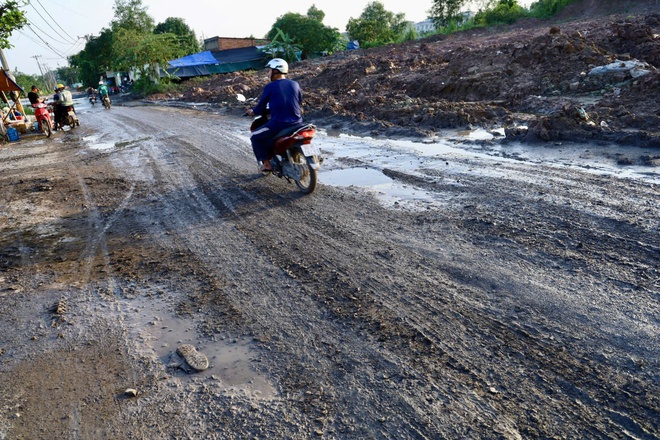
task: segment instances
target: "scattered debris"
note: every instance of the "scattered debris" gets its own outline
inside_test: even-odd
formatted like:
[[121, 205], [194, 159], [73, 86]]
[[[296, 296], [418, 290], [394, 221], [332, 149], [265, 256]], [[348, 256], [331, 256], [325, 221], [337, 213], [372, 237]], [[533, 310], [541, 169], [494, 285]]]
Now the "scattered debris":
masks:
[[208, 358], [203, 354], [197, 351], [193, 345], [187, 344], [182, 344], [176, 350], [177, 354], [181, 356], [191, 368], [198, 371], [202, 371], [208, 369], [209, 365]]

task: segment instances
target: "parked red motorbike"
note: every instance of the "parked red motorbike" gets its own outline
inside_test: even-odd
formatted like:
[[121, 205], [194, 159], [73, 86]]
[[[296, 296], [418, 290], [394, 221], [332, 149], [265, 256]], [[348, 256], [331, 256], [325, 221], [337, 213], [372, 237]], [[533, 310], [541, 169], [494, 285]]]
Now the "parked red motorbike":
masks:
[[48, 137], [52, 136], [53, 124], [53, 116], [49, 110], [47, 104], [41, 103], [33, 104], [32, 105], [34, 109], [34, 115], [38, 124], [38, 131], [44, 133]]
[[[288, 128], [278, 133], [274, 142], [273, 155], [270, 162], [273, 169], [270, 173], [281, 178], [286, 178], [289, 182], [293, 181], [304, 194], [311, 194], [315, 189], [318, 182], [318, 171], [320, 167], [320, 149], [311, 143], [316, 133], [316, 128], [313, 124], [303, 123]], [[254, 131], [267, 122], [269, 116], [258, 116], [252, 122], [250, 130]]]

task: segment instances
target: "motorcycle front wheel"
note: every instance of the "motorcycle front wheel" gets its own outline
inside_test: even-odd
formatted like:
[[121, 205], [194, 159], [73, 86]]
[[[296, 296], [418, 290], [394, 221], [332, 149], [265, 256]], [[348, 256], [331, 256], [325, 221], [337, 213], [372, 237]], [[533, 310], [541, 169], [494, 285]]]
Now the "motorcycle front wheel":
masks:
[[51, 124], [49, 120], [43, 120], [41, 123], [42, 127], [42, 131], [43, 131], [47, 138], [50, 138], [52, 134], [52, 129]]
[[301, 151], [297, 151], [292, 154], [293, 165], [297, 167], [301, 167], [303, 171], [301, 179], [295, 181], [296, 184], [301, 191], [306, 194], [309, 194], [313, 192], [317, 186], [318, 176], [317, 170], [309, 166], [307, 159], [302, 153]]

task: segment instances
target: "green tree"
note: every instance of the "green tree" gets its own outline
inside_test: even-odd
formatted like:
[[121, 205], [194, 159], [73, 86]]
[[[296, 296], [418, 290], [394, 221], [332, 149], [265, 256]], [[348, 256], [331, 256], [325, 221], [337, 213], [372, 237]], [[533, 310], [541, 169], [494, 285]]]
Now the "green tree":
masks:
[[298, 60], [298, 53], [302, 52], [302, 47], [294, 42], [291, 38], [280, 29], [277, 29], [276, 35], [271, 39], [271, 43], [265, 46], [262, 50], [273, 58], [277, 57], [282, 58], [290, 62]]
[[63, 67], [56, 68], [56, 74], [59, 82], [62, 82], [69, 85], [73, 84], [78, 82], [79, 80], [78, 68], [74, 67], [67, 66]]
[[68, 58], [69, 65], [78, 69], [79, 73], [79, 79], [86, 85], [96, 85], [100, 78], [110, 67], [113, 33], [108, 29], [104, 29], [98, 37], [87, 36], [87, 42], [82, 50], [78, 53], [69, 57]]
[[19, 9], [19, 5], [23, 5], [28, 4], [25, 2], [13, 1], [9, 0], [0, 5], [0, 49], [7, 49], [13, 46], [8, 41], [13, 32], [22, 28], [27, 24], [27, 19], [25, 15], [25, 12]]
[[538, 0], [530, 5], [530, 15], [535, 17], [542, 18], [547, 18], [552, 16], [556, 14], [569, 4], [573, 3], [577, 0]]
[[142, 34], [151, 33], [154, 29], [154, 20], [147, 12], [147, 7], [142, 4], [142, 0], [115, 0], [114, 8], [115, 18], [111, 23], [111, 27], [114, 32], [120, 29], [135, 31]]
[[69, 65], [78, 69], [78, 77], [81, 82], [88, 86], [94, 86], [98, 84], [100, 77], [105, 75], [106, 71], [115, 70], [114, 61], [116, 57], [114, 53], [115, 33], [109, 29], [103, 29], [98, 37], [88, 36], [86, 45], [82, 51], [68, 58]]
[[314, 4], [308, 9], [307, 14], [308, 18], [316, 20], [322, 23], [325, 17], [325, 12], [317, 8], [315, 4]]
[[[278, 18], [266, 36], [267, 39], [274, 40], [280, 31], [295, 44], [301, 47], [303, 60], [311, 55], [325, 52], [332, 53], [343, 47], [341, 33], [337, 29], [323, 25], [322, 21], [326, 14], [313, 5], [308, 10], [307, 15], [303, 15], [289, 12]], [[282, 41], [282, 34], [278, 40]]]
[[395, 42], [400, 39], [407, 29], [407, 24], [405, 18], [405, 14], [401, 13], [395, 14], [385, 9], [383, 3], [375, 1], [368, 4], [358, 19], [350, 18], [346, 28], [351, 40], [358, 40], [362, 47], [367, 47], [387, 44]]
[[185, 22], [182, 18], [169, 17], [163, 22], [157, 25], [154, 30], [154, 34], [162, 34], [169, 33], [177, 36], [178, 43], [185, 55], [200, 52], [200, 46], [195, 33]]
[[[112, 23], [114, 39], [113, 44], [113, 51], [114, 59], [112, 63], [115, 71], [126, 71], [133, 70], [139, 72], [138, 88], [145, 93], [159, 90], [157, 85], [161, 80], [161, 66], [166, 67], [169, 61], [187, 54], [188, 47], [180, 44], [181, 40], [176, 34], [168, 32], [162, 33], [154, 33], [155, 28], [153, 19], [147, 12], [141, 0], [115, 0], [115, 19]], [[169, 81], [170, 77], [166, 75], [165, 82]], [[173, 20], [169, 23], [174, 25]]]
[[435, 28], [439, 29], [447, 25], [451, 21], [457, 21], [460, 16], [460, 10], [466, 2], [466, 0], [433, 0], [433, 4], [430, 10], [428, 11], [429, 17], [434, 24]]
[[495, 5], [485, 10], [481, 10], [474, 16], [474, 24], [481, 26], [485, 26], [499, 24], [510, 24], [527, 15], [527, 10], [517, 4], [517, 0], [499, 0]]
[[140, 77], [158, 81], [160, 77], [160, 66], [166, 67], [169, 61], [180, 57], [186, 54], [179, 44], [178, 38], [175, 34], [169, 33], [158, 34], [150, 33], [146, 34], [132, 30], [121, 29], [116, 33], [115, 46], [115, 52], [117, 56], [114, 65], [117, 71], [135, 70], [140, 73]]
[[41, 76], [26, 74], [18, 71], [14, 72], [15, 80], [24, 90], [27, 94], [30, 90], [32, 85], [36, 85], [44, 94], [49, 94], [52, 90], [47, 84]]

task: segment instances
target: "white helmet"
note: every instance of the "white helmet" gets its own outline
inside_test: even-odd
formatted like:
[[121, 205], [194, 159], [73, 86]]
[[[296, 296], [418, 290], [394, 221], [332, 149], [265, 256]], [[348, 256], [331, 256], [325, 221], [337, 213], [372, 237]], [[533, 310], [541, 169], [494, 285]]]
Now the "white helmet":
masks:
[[278, 58], [274, 58], [267, 63], [266, 67], [277, 70], [283, 74], [287, 74], [288, 72], [288, 64], [284, 59]]

